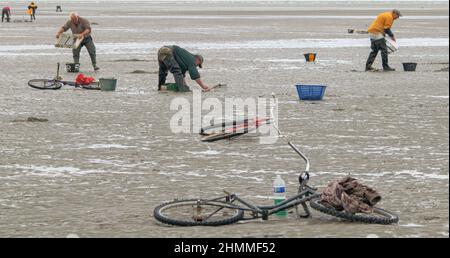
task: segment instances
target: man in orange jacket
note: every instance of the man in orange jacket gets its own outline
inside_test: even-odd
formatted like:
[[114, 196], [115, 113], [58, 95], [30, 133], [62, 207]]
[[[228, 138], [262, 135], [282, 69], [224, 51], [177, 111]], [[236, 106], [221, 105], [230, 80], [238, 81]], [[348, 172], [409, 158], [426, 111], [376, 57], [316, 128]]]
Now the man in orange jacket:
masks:
[[36, 9], [38, 9], [38, 6], [33, 2], [32, 1], [28, 7], [29, 14], [31, 18], [31, 21], [36, 20]]
[[396, 71], [388, 65], [388, 52], [385, 38], [386, 34], [393, 40], [396, 41], [396, 39], [391, 29], [395, 20], [402, 16], [399, 10], [394, 9], [392, 11], [379, 14], [375, 20], [370, 26], [368, 30], [370, 37], [371, 43], [371, 47], [372, 51], [369, 56], [366, 65], [366, 71], [375, 71], [376, 69], [372, 66], [379, 52], [381, 51], [383, 70], [386, 71]]

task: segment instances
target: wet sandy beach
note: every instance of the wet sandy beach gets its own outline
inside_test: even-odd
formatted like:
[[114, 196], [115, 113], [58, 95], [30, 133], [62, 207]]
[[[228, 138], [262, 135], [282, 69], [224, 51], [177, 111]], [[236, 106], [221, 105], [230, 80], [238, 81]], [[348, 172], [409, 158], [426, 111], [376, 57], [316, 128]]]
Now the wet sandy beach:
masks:
[[[170, 3], [128, 2], [125, 9], [120, 2], [90, 3], [62, 2], [63, 14], [54, 13], [56, 3], [44, 2], [40, 4], [36, 23], [0, 23], [0, 237], [64, 237], [72, 233], [82, 237], [390, 237], [449, 237], [449, 91], [448, 2], [395, 4], [300, 2], [272, 3]], [[311, 219], [286, 218], [242, 223], [228, 226], [183, 228], [161, 225], [152, 218], [153, 208], [163, 202], [178, 198], [211, 197], [218, 195], [225, 189], [258, 204], [270, 204], [274, 176], [279, 173], [287, 183], [288, 195], [296, 192], [298, 174], [304, 169], [303, 163], [286, 144], [287, 139], [294, 141], [307, 153], [312, 163], [311, 186], [322, 187], [335, 178], [351, 175], [376, 188], [384, 198], [379, 205], [400, 215], [400, 224], [387, 226], [346, 223], [316, 212]], [[228, 86], [202, 95], [223, 100], [228, 97], [270, 97], [272, 92], [279, 98], [279, 126], [285, 137], [270, 145], [259, 144], [259, 135], [248, 135], [235, 140], [203, 144], [197, 134], [172, 134], [168, 121], [176, 113], [169, 108], [172, 98], [184, 96], [192, 101], [191, 94], [157, 93], [157, 48], [166, 44], [177, 44], [204, 55], [205, 67], [199, 71], [207, 84], [224, 83]], [[86, 50], [82, 52], [81, 72], [97, 78], [115, 76], [118, 80], [117, 92], [87, 91], [65, 87], [57, 91], [39, 91], [26, 86], [29, 79], [54, 77], [57, 62], [72, 62], [71, 50], [53, 48], [55, 33], [67, 18], [67, 11], [77, 11], [94, 23], [92, 33], [97, 46], [100, 73], [93, 73]], [[396, 22], [393, 29], [399, 39], [400, 50], [390, 56], [390, 64], [398, 70], [392, 73], [364, 73], [363, 68], [370, 50], [367, 35], [347, 34], [347, 28], [364, 30], [376, 14], [394, 7], [401, 9], [406, 17]], [[295, 88], [296, 83], [328, 85], [323, 102], [299, 102]], [[402, 71], [402, 62], [418, 62], [417, 72], [408, 73]], [[304, 62], [303, 53], [318, 52], [318, 61], [313, 64]], [[19, 122], [29, 117], [46, 118], [48, 122]], [[63, 73], [64, 79], [72, 80], [76, 75]], [[135, 74], [136, 69], [147, 73]]]

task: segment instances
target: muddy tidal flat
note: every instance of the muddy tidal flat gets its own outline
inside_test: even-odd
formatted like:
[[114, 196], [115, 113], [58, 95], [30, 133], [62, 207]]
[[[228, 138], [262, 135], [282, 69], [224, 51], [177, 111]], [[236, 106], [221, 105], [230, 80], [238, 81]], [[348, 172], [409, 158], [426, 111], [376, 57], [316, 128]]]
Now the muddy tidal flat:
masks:
[[[0, 237], [65, 237], [72, 234], [82, 237], [388, 237], [449, 237], [449, 2], [295, 2], [196, 2], [59, 1], [64, 13], [55, 13], [56, 2], [40, 2], [36, 22], [0, 23]], [[310, 185], [321, 188], [336, 178], [350, 175], [377, 189], [383, 198], [379, 205], [400, 215], [399, 224], [386, 226], [344, 222], [314, 211], [312, 219], [296, 219], [291, 213], [288, 218], [246, 222], [227, 226], [183, 228], [162, 225], [153, 218], [153, 208], [162, 203], [178, 198], [214, 197], [227, 190], [260, 205], [272, 203], [272, 182], [278, 173], [286, 180], [288, 196], [297, 192], [297, 177], [305, 166], [286, 143], [287, 139], [295, 141], [312, 161]], [[272, 144], [260, 144], [258, 134], [250, 134], [234, 140], [211, 143], [201, 142], [198, 133], [175, 134], [170, 130], [169, 121], [175, 113], [169, 106], [173, 98], [184, 97], [192, 102], [192, 94], [157, 93], [158, 67], [156, 52], [160, 46], [174, 44], [204, 55], [205, 63], [200, 72], [206, 84], [224, 83], [228, 85], [203, 94], [203, 98], [252, 98], [277, 96], [279, 105], [278, 122], [284, 137]], [[55, 77], [57, 63], [72, 62], [71, 50], [54, 48], [56, 30], [67, 20], [68, 11], [75, 11], [92, 22], [92, 34], [97, 47], [99, 72], [93, 73], [87, 50], [82, 50], [81, 71], [88, 76], [118, 78], [116, 92], [88, 91], [67, 86], [55, 91], [40, 91], [26, 86], [30, 79]], [[347, 33], [347, 29], [365, 30], [376, 14], [393, 8], [402, 10], [404, 17], [395, 23], [393, 30], [398, 38], [400, 50], [390, 55], [390, 65], [398, 70], [390, 73], [362, 71], [371, 48], [366, 34]], [[328, 85], [324, 100], [319, 102], [299, 102], [294, 85], [299, 83]], [[417, 71], [408, 73], [403, 71], [402, 62], [417, 62]], [[303, 54], [310, 52], [318, 53], [316, 63], [306, 63]], [[13, 9], [13, 20], [21, 20], [20, 6], [9, 1]], [[76, 75], [62, 71], [64, 79], [73, 81]], [[192, 88], [196, 83], [186, 78]], [[379, 56], [375, 66], [381, 67]]]

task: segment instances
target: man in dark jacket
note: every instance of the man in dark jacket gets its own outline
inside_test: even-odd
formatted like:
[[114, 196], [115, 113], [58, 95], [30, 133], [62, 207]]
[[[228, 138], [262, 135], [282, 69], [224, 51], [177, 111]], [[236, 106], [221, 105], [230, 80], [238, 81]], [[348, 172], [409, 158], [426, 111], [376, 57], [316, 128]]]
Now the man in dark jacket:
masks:
[[208, 91], [209, 87], [201, 80], [197, 67], [202, 68], [203, 62], [204, 61], [202, 56], [198, 54], [192, 54], [186, 50], [178, 46], [175, 45], [171, 46], [165, 46], [158, 50], [159, 73], [159, 77], [158, 90], [161, 90], [161, 86], [165, 84], [167, 75], [169, 70], [173, 74], [175, 81], [179, 91], [189, 91], [189, 87], [186, 85], [185, 76], [186, 72], [189, 71], [189, 74], [192, 80], [195, 80], [199, 86], [204, 90], [202, 91]]

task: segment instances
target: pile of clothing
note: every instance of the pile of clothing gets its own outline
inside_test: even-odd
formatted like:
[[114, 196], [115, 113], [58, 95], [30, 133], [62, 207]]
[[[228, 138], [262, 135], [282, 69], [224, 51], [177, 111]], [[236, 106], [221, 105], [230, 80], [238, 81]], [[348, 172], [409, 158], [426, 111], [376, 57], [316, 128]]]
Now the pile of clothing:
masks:
[[333, 207], [337, 210], [342, 211], [344, 210], [349, 213], [370, 213], [373, 211], [373, 207], [381, 200], [381, 196], [373, 189], [360, 183], [354, 178], [347, 176], [345, 178], [331, 182], [323, 191], [321, 198], [323, 203], [328, 204]]
[[96, 79], [92, 77], [88, 77], [83, 74], [79, 74], [76, 78], [76, 84], [79, 85], [88, 85], [94, 82], [95, 80]]

